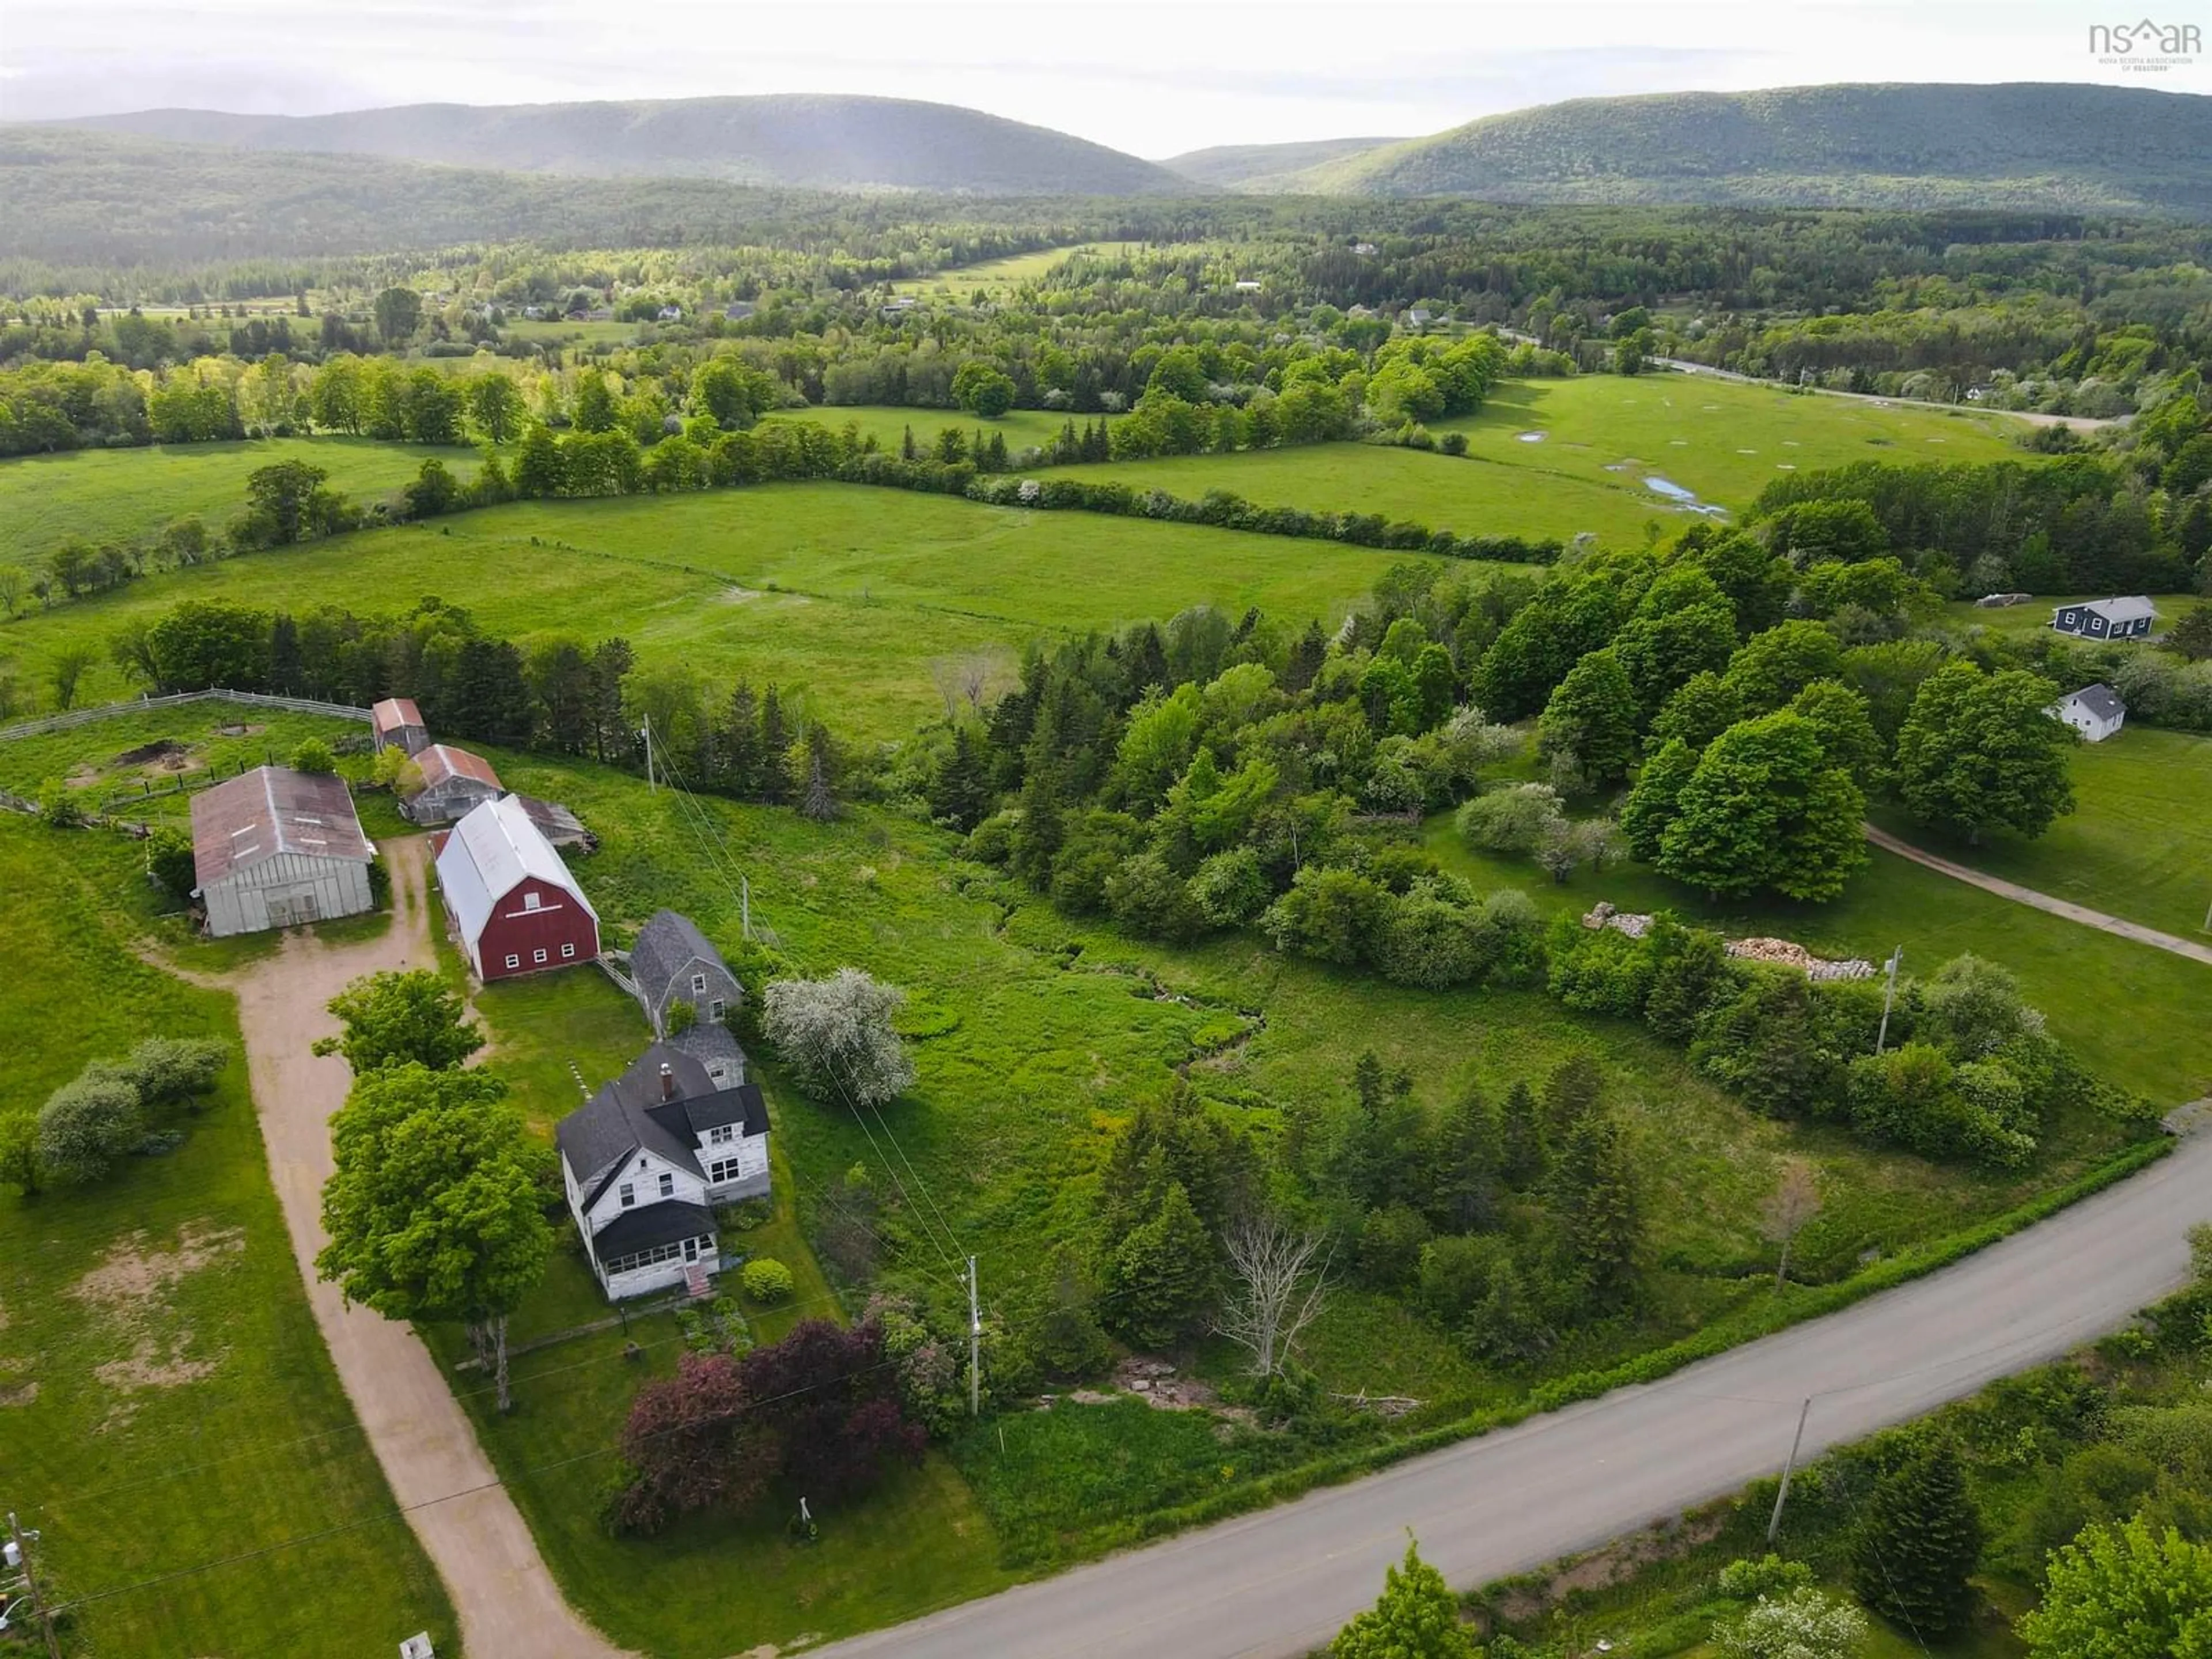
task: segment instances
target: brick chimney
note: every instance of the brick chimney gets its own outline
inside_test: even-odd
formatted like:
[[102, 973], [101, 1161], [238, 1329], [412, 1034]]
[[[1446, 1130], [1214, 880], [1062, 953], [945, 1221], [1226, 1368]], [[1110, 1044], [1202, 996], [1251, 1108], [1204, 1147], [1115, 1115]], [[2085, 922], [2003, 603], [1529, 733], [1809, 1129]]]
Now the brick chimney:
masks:
[[659, 1067], [659, 1075], [661, 1089], [661, 1098], [665, 1103], [675, 1099], [675, 1082], [672, 1066], [664, 1061]]

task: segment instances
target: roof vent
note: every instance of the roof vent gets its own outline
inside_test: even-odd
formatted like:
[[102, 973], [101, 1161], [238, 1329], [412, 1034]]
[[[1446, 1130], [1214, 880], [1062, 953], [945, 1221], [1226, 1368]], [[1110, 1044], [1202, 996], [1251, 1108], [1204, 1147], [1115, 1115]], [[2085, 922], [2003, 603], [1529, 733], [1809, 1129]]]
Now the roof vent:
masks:
[[664, 1102], [672, 1101], [675, 1098], [675, 1080], [672, 1067], [669, 1063], [664, 1061], [659, 1067], [661, 1097]]

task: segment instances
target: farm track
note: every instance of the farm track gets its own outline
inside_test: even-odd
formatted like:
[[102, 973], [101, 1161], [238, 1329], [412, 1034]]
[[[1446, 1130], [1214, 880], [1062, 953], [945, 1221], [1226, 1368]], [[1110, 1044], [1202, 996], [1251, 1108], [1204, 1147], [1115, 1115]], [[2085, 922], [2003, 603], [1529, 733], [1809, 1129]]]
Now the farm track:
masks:
[[625, 1659], [568, 1607], [439, 1365], [410, 1326], [345, 1304], [337, 1287], [318, 1279], [313, 1260], [325, 1240], [320, 1220], [320, 1190], [333, 1165], [327, 1120], [346, 1098], [351, 1073], [343, 1059], [312, 1055], [310, 1041], [337, 1028], [324, 1005], [355, 976], [379, 970], [433, 966], [424, 839], [416, 836], [385, 843], [393, 872], [392, 924], [379, 939], [334, 945], [302, 933], [289, 933], [277, 954], [234, 975], [203, 981], [236, 993], [252, 1089], [273, 1182], [317, 1323], [397, 1501], [445, 1583], [458, 1613], [465, 1650], [483, 1659], [528, 1654], [533, 1659]]
[[2123, 938], [2211, 965], [2212, 947], [2063, 900], [1928, 853], [1869, 823], [1863, 826], [1866, 839], [1875, 846], [1946, 876], [2022, 904]]

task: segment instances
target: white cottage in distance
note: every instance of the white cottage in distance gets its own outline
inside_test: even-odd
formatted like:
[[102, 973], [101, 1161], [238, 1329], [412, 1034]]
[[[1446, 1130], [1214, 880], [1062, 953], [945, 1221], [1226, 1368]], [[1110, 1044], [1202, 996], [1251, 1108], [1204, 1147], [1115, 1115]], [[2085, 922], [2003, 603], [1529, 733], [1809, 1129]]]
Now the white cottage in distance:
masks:
[[2087, 743], [2099, 743], [2119, 732], [2124, 723], [2126, 711], [2124, 702], [2111, 686], [2100, 683], [2070, 694], [2047, 709], [2050, 714], [2076, 730]]
[[208, 934], [216, 938], [301, 925], [367, 912], [375, 906], [369, 871], [377, 854], [358, 822], [348, 786], [341, 777], [265, 765], [208, 789], [190, 802], [197, 896], [204, 904]]
[[556, 1136], [568, 1202], [596, 1277], [610, 1299], [623, 1300], [680, 1284], [703, 1294], [706, 1274], [720, 1265], [714, 1206], [769, 1194], [769, 1116], [759, 1087], [744, 1075], [743, 1054], [723, 1032], [738, 1063], [734, 1081], [719, 1080], [701, 1059], [669, 1042], [656, 1042], [621, 1076], [557, 1125]]

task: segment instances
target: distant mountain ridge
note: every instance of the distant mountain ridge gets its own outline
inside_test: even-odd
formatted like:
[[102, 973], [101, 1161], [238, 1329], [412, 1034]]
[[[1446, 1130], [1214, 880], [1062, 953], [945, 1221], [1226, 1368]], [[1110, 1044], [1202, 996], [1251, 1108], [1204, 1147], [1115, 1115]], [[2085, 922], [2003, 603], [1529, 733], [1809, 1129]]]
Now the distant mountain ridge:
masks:
[[771, 94], [759, 96], [513, 106], [422, 104], [309, 117], [246, 115], [185, 109], [152, 110], [58, 123], [155, 140], [251, 150], [357, 155], [488, 170], [593, 177], [673, 176], [776, 188], [899, 189], [1001, 196], [1192, 194], [1192, 181], [1158, 165], [1070, 135], [950, 105], [851, 95]]
[[1158, 165], [1197, 183], [1218, 188], [1254, 191], [1270, 189], [1286, 176], [1382, 147], [1410, 142], [1395, 137], [1352, 137], [1260, 144], [1214, 146], [1164, 158]]
[[1578, 100], [1487, 118], [1439, 134], [1348, 155], [1266, 182], [1267, 190], [1340, 195], [1455, 196], [1523, 203], [1647, 203], [1923, 208], [1974, 206], [2178, 212], [2212, 217], [2212, 96], [2063, 82], [1979, 85], [1850, 83], [1730, 94], [1691, 93]]

